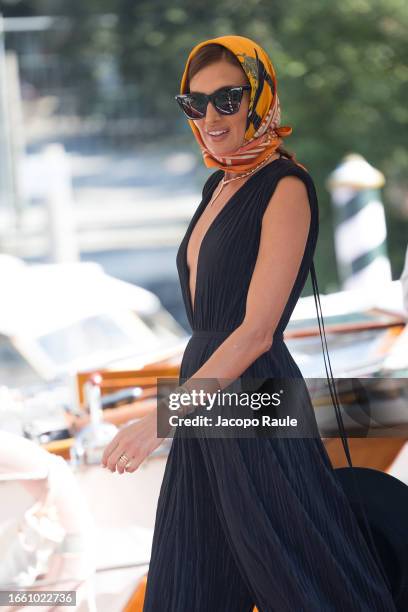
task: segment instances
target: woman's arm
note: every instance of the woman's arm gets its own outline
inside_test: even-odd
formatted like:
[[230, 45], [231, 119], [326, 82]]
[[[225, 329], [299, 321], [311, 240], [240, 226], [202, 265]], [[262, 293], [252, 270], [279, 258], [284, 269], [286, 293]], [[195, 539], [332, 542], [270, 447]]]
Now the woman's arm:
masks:
[[[233, 382], [261, 355], [271, 347], [274, 332], [287, 302], [299, 270], [305, 248], [311, 220], [310, 206], [306, 187], [301, 179], [291, 176], [280, 179], [263, 217], [259, 249], [247, 296], [245, 317], [242, 323], [218, 348], [196, 373], [182, 385], [176, 388], [175, 393], [192, 392], [214, 393], [223, 389]], [[113, 440], [106, 446], [101, 463], [112, 471], [125, 472], [124, 464], [118, 460], [124, 451], [131, 460], [126, 472], [134, 472], [145, 458], [159, 445], [170, 431], [167, 400], [163, 397], [154, 413], [120, 430]], [[178, 409], [181, 416], [193, 411], [196, 406], [193, 402]], [[159, 423], [161, 434], [157, 436]]]
[[259, 251], [247, 295], [245, 316], [243, 321], [214, 352], [196, 373], [182, 385], [189, 390], [199, 390], [203, 388], [203, 381], [197, 379], [212, 379], [205, 384], [205, 389], [212, 393], [227, 386], [239, 377], [255, 360], [272, 346], [273, 335], [288, 300], [300, 267], [305, 249], [311, 221], [311, 213], [307, 190], [303, 181], [295, 176], [287, 176], [280, 179], [263, 215]]

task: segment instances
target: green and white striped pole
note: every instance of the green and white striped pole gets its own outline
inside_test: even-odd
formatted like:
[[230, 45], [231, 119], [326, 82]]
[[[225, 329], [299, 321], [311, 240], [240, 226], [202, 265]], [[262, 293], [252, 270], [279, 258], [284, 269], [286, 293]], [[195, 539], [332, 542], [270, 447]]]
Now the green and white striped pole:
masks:
[[387, 252], [386, 241], [387, 234], [384, 208], [381, 198], [380, 189], [385, 183], [384, 175], [368, 163], [361, 155], [352, 153], [345, 156], [340, 164], [329, 176], [326, 185], [331, 194], [334, 211], [335, 233], [335, 247], [339, 276], [344, 290], [378, 287], [392, 280], [391, 267]]

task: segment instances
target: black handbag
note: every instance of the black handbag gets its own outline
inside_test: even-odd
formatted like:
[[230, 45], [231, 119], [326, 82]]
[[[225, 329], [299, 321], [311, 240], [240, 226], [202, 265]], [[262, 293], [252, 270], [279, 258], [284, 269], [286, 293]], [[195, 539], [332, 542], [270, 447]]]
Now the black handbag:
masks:
[[[341, 413], [341, 409], [333, 377], [328, 351], [315, 269], [313, 261], [310, 270], [326, 372], [328, 384], [345, 453], [349, 467], [334, 468], [335, 474], [347, 496], [365, 539], [391, 593], [398, 611], [408, 611], [408, 486], [396, 478], [379, 470], [353, 466]], [[330, 373], [326, 361], [325, 352], [326, 350]], [[319, 308], [320, 312], [321, 324], [319, 317]]]

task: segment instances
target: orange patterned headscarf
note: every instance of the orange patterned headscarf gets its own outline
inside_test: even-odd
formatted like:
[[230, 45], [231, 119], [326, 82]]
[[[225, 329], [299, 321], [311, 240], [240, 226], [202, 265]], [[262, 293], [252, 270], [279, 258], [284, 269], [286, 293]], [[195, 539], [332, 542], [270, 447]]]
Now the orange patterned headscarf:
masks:
[[251, 88], [246, 131], [244, 137], [244, 142], [236, 151], [225, 156], [216, 156], [207, 148], [193, 119], [188, 121], [203, 154], [204, 162], [207, 167], [216, 167], [234, 173], [241, 173], [252, 169], [273, 153], [282, 144], [282, 138], [290, 135], [293, 129], [289, 126], [280, 126], [280, 105], [277, 90], [277, 81], [274, 68], [267, 54], [259, 45], [249, 38], [231, 35], [207, 40], [196, 45], [191, 51], [186, 64], [182, 78], [180, 92], [182, 94], [186, 93], [187, 79], [190, 61], [199, 49], [211, 43], [217, 43], [229, 49], [238, 59], [249, 81]]

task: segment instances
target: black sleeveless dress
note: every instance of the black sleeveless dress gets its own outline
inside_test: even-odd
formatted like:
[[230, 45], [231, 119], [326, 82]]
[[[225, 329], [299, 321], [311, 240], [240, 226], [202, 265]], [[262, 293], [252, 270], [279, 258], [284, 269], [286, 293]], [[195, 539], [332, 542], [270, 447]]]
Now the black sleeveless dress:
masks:
[[[143, 612], [250, 612], [256, 604], [259, 612], [387, 612], [395, 610], [391, 596], [373, 559], [342, 489], [335, 476], [330, 460], [320, 437], [298, 438], [260, 438], [199, 439], [179, 437], [176, 432], [168, 457], [158, 503]], [[198, 258], [194, 313], [189, 292], [189, 275], [186, 256], [188, 239], [223, 175], [222, 169], [210, 175], [204, 187], [202, 200], [194, 214], [177, 253], [177, 266], [187, 315], [193, 332], [183, 355], [179, 383], [183, 382], [195, 373], [243, 319], [247, 293], [258, 252], [262, 216], [280, 178], [293, 174], [303, 180], [307, 188], [311, 210], [311, 224], [302, 262], [288, 301], [280, 319], [271, 348], [252, 363], [241, 377], [302, 377], [301, 372], [283, 340], [283, 333], [306, 281], [316, 245], [319, 225], [318, 203], [314, 184], [309, 174], [291, 160], [281, 157], [268, 164], [251, 176], [224, 206], [213, 221], [202, 241]]]

